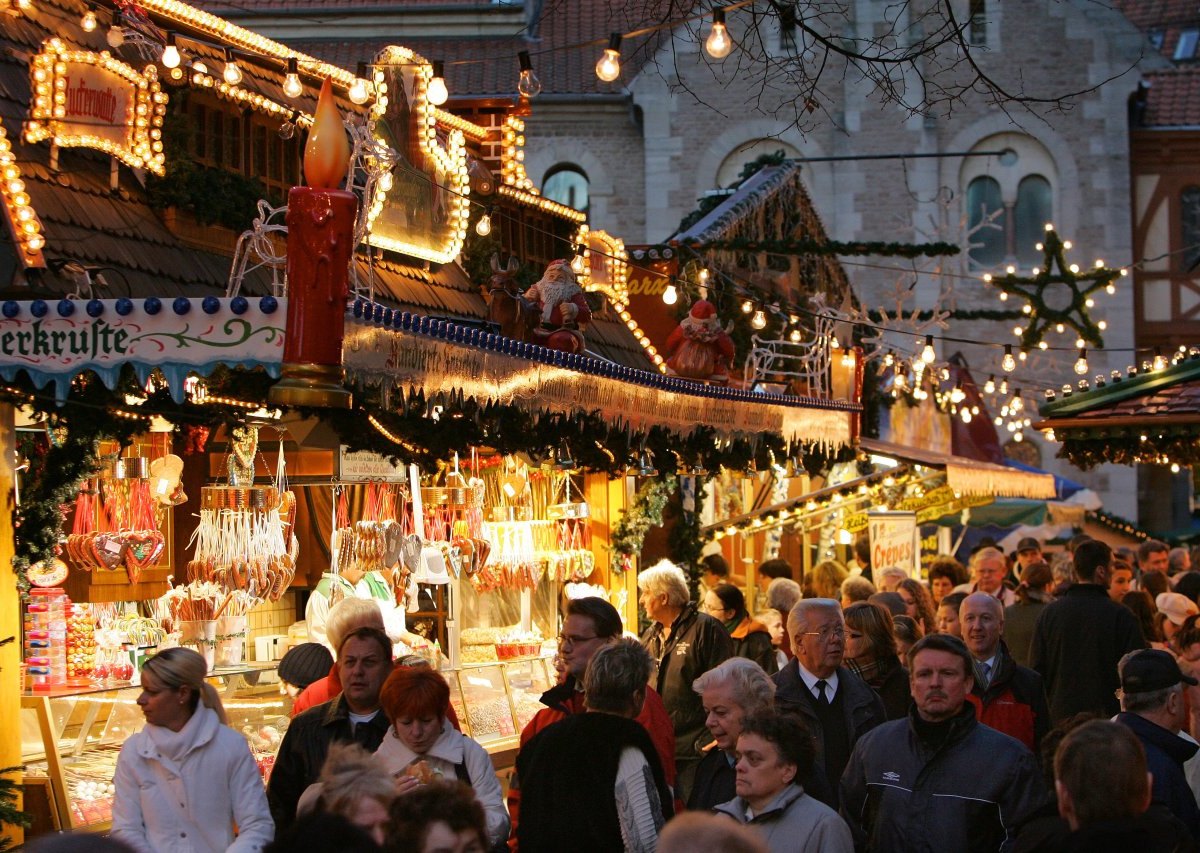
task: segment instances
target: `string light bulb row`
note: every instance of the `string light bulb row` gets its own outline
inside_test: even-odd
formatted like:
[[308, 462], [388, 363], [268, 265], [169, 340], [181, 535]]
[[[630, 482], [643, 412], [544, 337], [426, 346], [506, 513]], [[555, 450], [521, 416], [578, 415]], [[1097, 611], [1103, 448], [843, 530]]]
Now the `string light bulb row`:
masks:
[[45, 268], [45, 260], [42, 253], [45, 243], [43, 227], [29, 196], [10, 141], [4, 128], [0, 125], [0, 194], [3, 198], [7, 220], [15, 241], [21, 250], [18, 257], [23, 268]]

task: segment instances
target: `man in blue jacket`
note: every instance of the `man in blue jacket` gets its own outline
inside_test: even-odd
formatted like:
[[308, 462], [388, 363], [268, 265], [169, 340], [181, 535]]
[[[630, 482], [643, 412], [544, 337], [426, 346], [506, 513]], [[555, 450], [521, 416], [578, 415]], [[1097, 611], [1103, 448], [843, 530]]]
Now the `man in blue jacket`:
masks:
[[1115, 720], [1131, 729], [1141, 742], [1146, 752], [1147, 766], [1152, 776], [1152, 801], [1166, 806], [1188, 829], [1194, 838], [1200, 839], [1200, 809], [1185, 776], [1183, 764], [1200, 750], [1195, 744], [1178, 736], [1189, 717], [1184, 695], [1184, 685], [1198, 685], [1197, 679], [1184, 675], [1171, 653], [1159, 650], [1141, 650], [1126, 655], [1119, 663], [1122, 711]]
[[1046, 801], [1046, 792], [1033, 754], [1018, 741], [977, 722], [973, 705], [966, 701], [974, 682], [972, 657], [961, 640], [951, 636], [934, 634], [921, 639], [909, 652], [910, 683], [914, 704], [907, 719], [892, 720], [861, 736], [841, 779], [841, 811], [854, 833], [857, 848], [875, 853], [979, 853], [1010, 850], [1015, 826]]

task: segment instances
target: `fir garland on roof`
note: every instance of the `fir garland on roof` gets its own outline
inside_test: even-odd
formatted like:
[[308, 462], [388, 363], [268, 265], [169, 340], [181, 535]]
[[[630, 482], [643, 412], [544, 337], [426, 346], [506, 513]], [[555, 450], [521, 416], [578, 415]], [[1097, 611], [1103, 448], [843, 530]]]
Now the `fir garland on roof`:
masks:
[[844, 242], [806, 238], [779, 240], [765, 240], [732, 238], [712, 241], [687, 240], [680, 244], [696, 251], [718, 250], [779, 255], [852, 256], [885, 256], [911, 258], [957, 255], [962, 250], [955, 243], [939, 242], [913, 244], [897, 242], [867, 241]]

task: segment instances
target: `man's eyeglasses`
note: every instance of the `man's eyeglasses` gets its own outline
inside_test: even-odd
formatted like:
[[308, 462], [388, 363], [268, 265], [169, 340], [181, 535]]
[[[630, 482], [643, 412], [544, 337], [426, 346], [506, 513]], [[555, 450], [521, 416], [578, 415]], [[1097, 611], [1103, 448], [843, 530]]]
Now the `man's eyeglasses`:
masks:
[[589, 636], [584, 636], [564, 634], [558, 635], [558, 644], [560, 649], [569, 645], [574, 646], [592, 640], [597, 639], [597, 635]]
[[801, 636], [815, 636], [819, 638], [821, 642], [826, 642], [835, 637], [843, 640], [845, 636], [845, 629], [843, 625], [824, 626], [820, 631], [812, 631], [800, 632]]

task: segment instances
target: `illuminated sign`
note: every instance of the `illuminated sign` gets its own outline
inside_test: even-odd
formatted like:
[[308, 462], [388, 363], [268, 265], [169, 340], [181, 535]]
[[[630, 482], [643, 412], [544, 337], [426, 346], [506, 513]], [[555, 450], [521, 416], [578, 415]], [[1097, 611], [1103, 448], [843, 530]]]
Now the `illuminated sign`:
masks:
[[399, 158], [392, 170], [381, 178], [373, 206], [368, 211], [369, 244], [440, 264], [453, 261], [460, 251], [467, 229], [469, 182], [463, 131], [447, 130], [444, 143], [438, 138], [437, 111], [427, 100], [426, 91], [432, 72], [429, 63], [408, 49], [393, 46], [384, 50], [375, 60], [383, 78], [379, 96], [372, 110], [374, 138], [394, 150]]
[[26, 137], [31, 143], [49, 139], [57, 146], [93, 148], [112, 155], [133, 168], [144, 168], [158, 175], [163, 175], [164, 161], [161, 128], [167, 100], [158, 83], [156, 67], [151, 63], [141, 73], [105, 52], [98, 53], [68, 49], [60, 39], [50, 39], [30, 63], [32, 102]]

